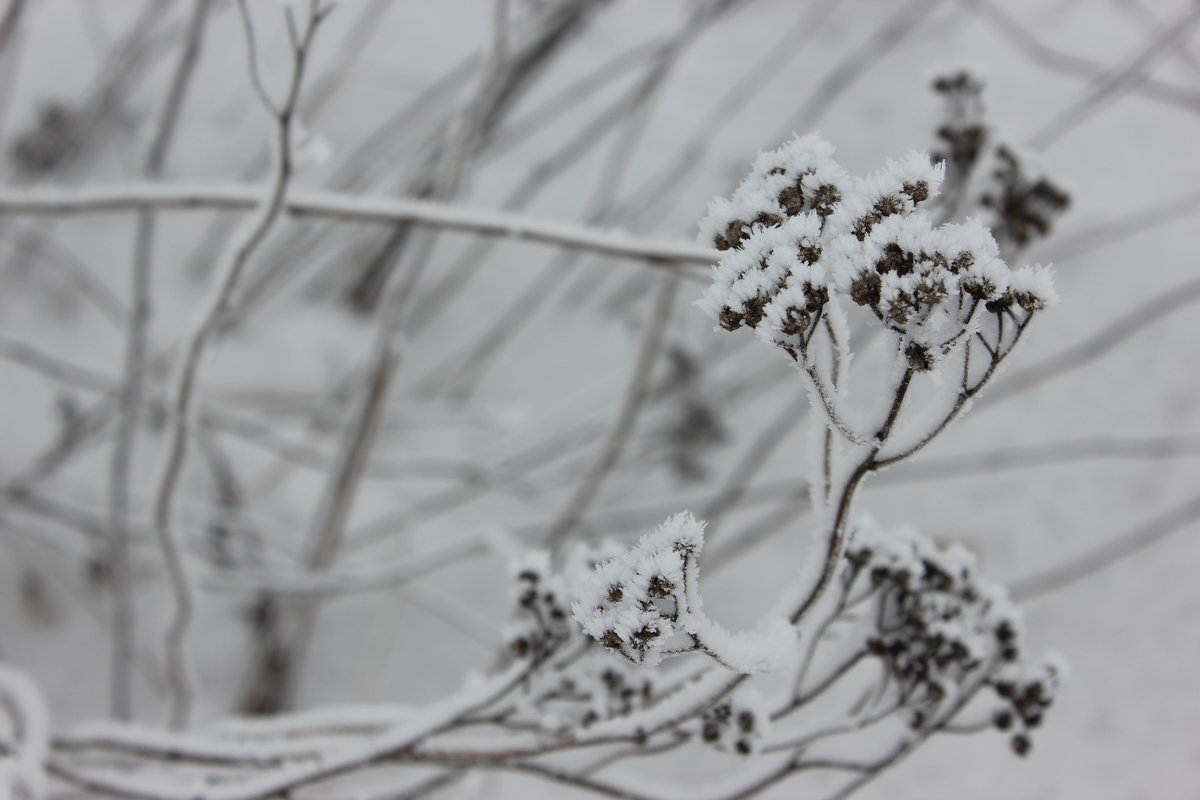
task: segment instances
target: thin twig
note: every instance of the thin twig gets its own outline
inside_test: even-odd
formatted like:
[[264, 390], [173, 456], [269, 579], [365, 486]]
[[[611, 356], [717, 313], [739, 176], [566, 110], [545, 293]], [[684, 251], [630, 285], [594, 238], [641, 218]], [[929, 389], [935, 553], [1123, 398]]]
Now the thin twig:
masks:
[[[1055, 49], [1044, 43], [1024, 27], [1000, 5], [989, 0], [969, 0], [971, 7], [991, 24], [995, 30], [1032, 60], [1062, 73], [1093, 79], [1105, 71], [1105, 65]], [[1129, 88], [1155, 100], [1168, 103], [1194, 111], [1200, 110], [1200, 94], [1193, 90], [1162, 81], [1143, 73]]]
[[[132, 718], [132, 656], [135, 631], [135, 616], [128, 548], [128, 505], [133, 456], [146, 374], [145, 359], [151, 308], [151, 260], [154, 247], [155, 221], [152, 210], [138, 213], [131, 283], [131, 311], [129, 315], [124, 366], [124, 379], [110, 468], [109, 502], [110, 542], [107, 559], [111, 571], [113, 592], [113, 632], [110, 699], [112, 716], [124, 720]], [[198, 57], [211, 0], [195, 0], [183, 50], [171, 80], [154, 135], [142, 171], [143, 177], [154, 180], [161, 173]]]
[[0, 54], [7, 53], [7, 46], [15, 31], [25, 7], [25, 0], [9, 0], [2, 17], [0, 17]]
[[1073, 259], [1090, 252], [1110, 247], [1116, 243], [1142, 234], [1159, 227], [1172, 224], [1200, 213], [1200, 193], [1192, 192], [1133, 210], [1125, 210], [1117, 217], [1089, 225], [1079, 230], [1056, 235], [1052, 244], [1041, 252], [1047, 263]]
[[128, 327], [128, 310], [123, 302], [94, 271], [91, 266], [69, 249], [51, 233], [43, 230], [37, 225], [21, 224], [9, 219], [7, 227], [12, 232], [10, 237], [5, 230], [0, 230], [0, 239], [17, 253], [42, 262], [60, 274], [80, 295], [91, 303], [103, 318], [118, 330], [123, 331]]
[[1135, 554], [1196, 522], [1200, 517], [1200, 495], [1196, 495], [1179, 506], [1142, 523], [1073, 559], [1009, 583], [1012, 597], [1022, 601], [1043, 596], [1070, 586]]
[[1200, 300], [1200, 279], [1193, 278], [1155, 295], [1114, 320], [1107, 320], [1096, 333], [1083, 341], [1027, 367], [1012, 371], [1007, 378], [991, 389], [982, 402], [990, 405], [1067, 374], [1099, 358], [1123, 343], [1142, 330], [1162, 321], [1171, 314]]
[[864, 42], [856, 49], [846, 51], [836, 66], [825, 71], [821, 81], [810, 94], [805, 102], [788, 121], [787, 130], [810, 130], [828, 109], [830, 105], [856, 81], [903, 42], [942, 4], [940, 0], [916, 0], [901, 7]]
[[[715, 0], [695, 8], [681, 32], [667, 41], [655, 54], [649, 68], [630, 92], [615, 105], [609, 120], [625, 122], [618, 137], [613, 141], [587, 204], [585, 218], [592, 224], [611, 224], [617, 218], [619, 190], [647, 126], [654, 101], [659, 97], [680, 58], [697, 40], [696, 32], [710, 24], [735, 4], [726, 0]], [[536, 311], [545, 307], [576, 266], [582, 254], [578, 252], [564, 252], [545, 266], [484, 332], [469, 347], [458, 368], [448, 381], [455, 399], [461, 402], [468, 399], [482, 380], [488, 365], [495, 363], [499, 354], [534, 317]], [[586, 146], [590, 146], [586, 137], [580, 139]], [[602, 126], [596, 133], [604, 134]]]
[[186, 661], [185, 645], [193, 614], [192, 590], [174, 524], [174, 500], [186, 458], [196, 389], [201, 363], [209, 340], [216, 331], [223, 315], [230, 306], [243, 271], [281, 214], [292, 171], [291, 150], [292, 117], [298, 98], [311, 41], [323, 16], [315, 12], [308, 20], [301, 46], [297, 48], [289, 87], [284, 101], [278, 108], [269, 106], [275, 125], [275, 165], [264, 197], [219, 269], [216, 289], [200, 321], [187, 340], [171, 403], [169, 443], [154, 502], [154, 526], [169, 574], [174, 606], [165, 641], [168, 680], [171, 690], [170, 720], [173, 727], [186, 725], [192, 697]]
[[1193, 5], [1190, 10], [1162, 27], [1135, 56], [1096, 81], [1092, 89], [1083, 97], [1063, 110], [1049, 121], [1030, 138], [1030, 144], [1038, 148], [1048, 147], [1101, 108], [1114, 97], [1134, 85], [1144, 82], [1146, 74], [1154, 63], [1174, 51], [1191, 33], [1196, 23], [1200, 21], [1200, 6]]
[[804, 418], [808, 407], [806, 396], [799, 401], [791, 401], [784, 406], [777, 417], [769, 422], [745, 450], [741, 459], [729, 472], [727, 481], [717, 490], [711, 494], [711, 499], [704, 507], [700, 517], [707, 521], [706, 544], [711, 545], [713, 536], [718, 528], [718, 522], [743, 499], [752, 480], [768, 464], [773, 452], [789, 440], [789, 435]]

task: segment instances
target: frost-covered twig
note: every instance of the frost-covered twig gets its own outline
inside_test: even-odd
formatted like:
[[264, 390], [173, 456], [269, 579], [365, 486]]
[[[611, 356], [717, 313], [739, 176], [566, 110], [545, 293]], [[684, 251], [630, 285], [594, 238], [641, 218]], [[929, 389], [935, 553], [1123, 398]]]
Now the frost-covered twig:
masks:
[[746, 494], [749, 484], [758, 472], [767, 464], [772, 452], [788, 439], [787, 433], [796, 427], [807, 408], [806, 398], [799, 401], [789, 401], [775, 418], [768, 423], [745, 451], [741, 460], [730, 470], [727, 482], [713, 494], [712, 498], [705, 506], [701, 516], [714, 528], [718, 521], [737, 505]]
[[[560, 168], [600, 141], [607, 130], [621, 123], [618, 137], [611, 142], [606, 161], [591, 192], [584, 217], [592, 225], [609, 225], [619, 218], [618, 194], [645, 130], [649, 115], [679, 60], [697, 40], [696, 34], [743, 1], [717, 0], [695, 6], [682, 30], [659, 48], [639, 81], [600, 120], [601, 124], [589, 126], [554, 159], [549, 159], [540, 166], [549, 169]], [[576, 249], [559, 254], [540, 271], [520, 294], [509, 303], [492, 325], [487, 326], [461, 359], [461, 365], [446, 383], [456, 400], [463, 401], [470, 397], [482, 379], [486, 367], [495, 361], [501, 351], [563, 285], [584, 252]], [[532, 174], [523, 189], [527, 190], [526, 202], [547, 183], [552, 173]]]
[[265, 592], [282, 595], [305, 596], [334, 595], [376, 591], [397, 587], [429, 574], [446, 565], [458, 563], [467, 558], [489, 552], [486, 543], [476, 538], [466, 538], [460, 541], [450, 542], [409, 554], [403, 562], [393, 567], [385, 565], [369, 569], [347, 569], [336, 572], [302, 570], [256, 572], [251, 570], [217, 575], [207, 580], [206, 585], [213, 590], [234, 593], [250, 593]]
[[916, 0], [902, 5], [858, 47], [845, 53], [836, 65], [826, 71], [803, 105], [793, 114], [784, 129], [789, 131], [813, 129], [831, 104], [870, 69], [909, 38], [942, 4], [941, 0]]
[[[359, 281], [359, 290], [371, 282], [369, 277], [383, 267], [382, 309], [378, 315], [370, 359], [354, 410], [340, 437], [333, 466], [317, 504], [302, 560], [304, 567], [317, 573], [331, 568], [345, 540], [347, 518], [353, 509], [369, 455], [381, 424], [395, 371], [399, 365], [404, 317], [437, 238], [427, 230], [415, 246], [407, 249], [409, 260], [404, 269], [396, 269], [390, 258], [376, 261]], [[508, 23], [506, 7], [498, 6], [494, 23], [492, 55], [481, 76], [477, 96], [456, 116], [447, 135], [448, 145], [441, 156], [430, 185], [435, 196], [451, 196], [457, 192], [468, 157], [475, 152], [488, 115], [502, 89], [508, 49]], [[275, 712], [288, 703], [312, 638], [319, 606], [317, 596], [308, 596], [288, 608], [292, 630], [284, 641], [278, 630], [260, 646], [253, 669], [256, 684], [270, 687], [262, 691], [252, 689], [242, 705], [261, 713]], [[359, 302], [367, 306], [376, 302], [357, 290]], [[388, 246], [401, 246], [402, 233], [394, 234]]]
[[28, 676], [0, 662], [0, 796], [14, 800], [41, 800], [47, 789], [45, 765], [49, 749], [50, 728], [48, 711], [40, 690]]
[[[381, 768], [440, 767], [453, 774], [470, 769], [520, 770], [562, 785], [591, 788], [619, 796], [656, 797], [659, 793], [591, 775], [627, 757], [660, 755], [687, 747], [710, 747], [733, 756], [782, 751], [791, 755], [773, 767], [753, 760], [703, 796], [725, 799], [751, 796], [780, 781], [817, 769], [875, 773], [887, 765], [866, 760], [854, 768], [815, 749], [827, 739], [900, 717], [912, 734], [898, 737], [906, 752], [953, 720], [985, 690], [995, 697], [983, 705], [993, 727], [1010, 732], [1014, 749], [1024, 753], [1060, 678], [1059, 666], [1022, 666], [1019, 620], [999, 589], [975, 575], [972, 561], [961, 550], [941, 551], [911, 531], [886, 531], [863, 519], [857, 522], [848, 560], [841, 565], [841, 587], [852, 599], [835, 610], [828, 625], [836, 625], [852, 664], [876, 660], [890, 677], [877, 704], [832, 725], [794, 715], [850, 672], [844, 667], [818, 680], [782, 712], [771, 714], [765, 699], [747, 687], [731, 692], [722, 673], [666, 672], [622, 665], [571, 625], [565, 605], [578, 586], [577, 612], [586, 612], [597, 588], [610, 599], [616, 592], [606, 582], [611, 566], [581, 585], [578, 578], [599, 553], [577, 550], [561, 572], [550, 570], [548, 556], [527, 558], [516, 565], [518, 616], [507, 634], [514, 662], [500, 673], [426, 709], [330, 709], [268, 720], [227, 723], [208, 729], [164, 736], [153, 730], [111, 724], [78, 727], [57, 738], [49, 769], [59, 778], [78, 787], [138, 800], [251, 800]], [[683, 517], [645, 542], [663, 572], [625, 578], [618, 606], [642, 591], [663, 602], [685, 603], [671, 612], [679, 624], [702, 637], [721, 634], [692, 607], [695, 578], [671, 570], [691, 557], [685, 552], [660, 550], [657, 544], [677, 539], [699, 546], [695, 525]], [[617, 747], [583, 767], [549, 766], [552, 754]], [[659, 638], [634, 635], [646, 626], [639, 622], [620, 647]], [[168, 783], [152, 777], [163, 768], [179, 773]], [[115, 762], [82, 759], [88, 752], [116, 758]], [[650, 649], [629, 649], [630, 655], [649, 655]], [[725, 635], [723, 648], [737, 641]], [[220, 769], [221, 782], [209, 780]]]
[[[711, 248], [678, 241], [636, 236], [621, 230], [611, 230], [573, 223], [545, 220], [523, 214], [502, 212], [434, 202], [310, 189], [297, 189], [284, 198], [284, 210], [293, 215], [339, 221], [395, 225], [413, 223], [464, 232], [560, 246], [618, 258], [648, 261], [654, 264], [711, 264], [716, 256]], [[255, 187], [234, 183], [208, 184], [175, 182], [169, 183], [115, 183], [107, 187], [97, 183], [80, 189], [64, 190], [35, 189], [0, 192], [0, 214], [27, 215], [75, 215], [146, 209], [175, 210], [202, 209], [244, 211], [255, 209], [262, 192]]]
[[[871, 474], [920, 450], [963, 412], [1054, 294], [1044, 269], [1009, 269], [982, 223], [938, 224], [926, 205], [937, 193], [943, 170], [915, 153], [871, 176], [852, 179], [832, 161], [830, 145], [809, 136], [762, 155], [733, 197], [715, 202], [701, 234], [718, 248], [712, 285], [699, 305], [726, 330], [746, 328], [788, 356], [811, 399], [808, 474], [813, 544], [769, 611], [750, 629], [730, 633], [704, 609], [700, 579], [705, 526], [686, 513], [676, 514], [630, 549], [615, 543], [525, 554], [514, 566], [515, 612], [503, 635], [508, 650], [496, 673], [424, 709], [326, 710], [312, 717], [237, 722], [160, 737], [122, 726], [64, 734], [47, 766], [58, 779], [87, 791], [148, 800], [257, 800], [300, 791], [355, 791], [402, 774], [397, 793], [420, 793], [475, 770], [507, 770], [614, 796], [657, 797], [655, 787], [606, 778], [601, 771], [637, 754], [658, 757], [708, 747], [746, 764], [704, 793], [720, 800], [748, 797], [816, 771], [851, 773], [840, 797], [887, 769], [951, 723], [966, 730], [982, 713], [1024, 754], [1062, 674], [1056, 664], [1029, 665], [1021, 652], [1019, 616], [1002, 589], [978, 577], [971, 559], [959, 549], [941, 550], [910, 530], [882, 528], [853, 514], [858, 490]], [[314, 527], [306, 567], [328, 567], [343, 541], [345, 515], [374, 437], [395, 358], [394, 334], [411, 285], [401, 279], [384, 312], [368, 386], [343, 446]], [[263, 572], [303, 603], [357, 575], [297, 576]], [[837, 741], [866, 730], [890, 733], [893, 746], [874, 758], [838, 754]], [[645, 395], [650, 353], [668, 325], [665, 300], [651, 319], [634, 389]], [[881, 362], [860, 368], [864, 327], [871, 327]], [[1009, 187], [1020, 193], [1025, 179], [1014, 161]], [[527, 453], [503, 463], [503, 470], [538, 459]], [[422, 500], [427, 509], [455, 501], [434, 495]], [[677, 277], [663, 274], [666, 299]]]
[[116, 328], [122, 330], [126, 327], [129, 312], [124, 302], [98, 275], [94, 274], [91, 266], [70, 250], [54, 236], [35, 225], [22, 225], [10, 220], [7, 226], [12, 235], [4, 237], [4, 243], [16, 252], [43, 262], [56, 271], [86, 299], [91, 302], [102, 317]]
[[9, 42], [17, 27], [25, 7], [25, 0], [9, 0], [0, 19], [0, 53], [7, 54]]
[[[720, 3], [697, 9], [692, 22], [672, 37], [633, 48], [596, 71], [600, 77], [607, 77], [614, 68], [622, 70], [641, 65], [638, 56], [646, 54], [650, 68], [640, 82], [585, 124], [578, 133], [531, 167], [526, 177], [511, 190], [500, 206], [507, 211], [523, 210], [550, 185], [555, 177], [592, 151], [615, 127], [648, 102], [669, 72], [668, 68], [681, 55], [688, 42], [694, 41], [693, 28], [696, 22], [708, 23], [714, 11], [720, 15], [729, 11], [729, 4]], [[481, 240], [467, 250], [414, 307], [408, 329], [413, 335], [426, 327], [482, 265], [498, 241]], [[527, 309], [545, 295], [548, 281], [557, 281], [567, 265], [560, 263], [546, 267], [545, 276], [535, 280], [528, 291], [518, 298], [472, 349], [463, 366], [482, 361], [483, 355], [494, 356], [499, 341], [510, 339], [530, 317]], [[569, 86], [562, 94], [565, 100], [575, 104], [585, 100], [601, 81], [582, 79]], [[503, 132], [507, 136], [518, 136], [531, 121], [526, 119]], [[598, 197], [592, 205], [603, 208], [612, 205], [613, 197]], [[554, 112], [560, 104], [554, 98], [544, 104]], [[618, 152], [629, 153], [629, 148], [623, 144], [614, 145]], [[498, 149], [494, 141], [486, 154], [493, 157]], [[531, 115], [538, 122], [542, 115]]]

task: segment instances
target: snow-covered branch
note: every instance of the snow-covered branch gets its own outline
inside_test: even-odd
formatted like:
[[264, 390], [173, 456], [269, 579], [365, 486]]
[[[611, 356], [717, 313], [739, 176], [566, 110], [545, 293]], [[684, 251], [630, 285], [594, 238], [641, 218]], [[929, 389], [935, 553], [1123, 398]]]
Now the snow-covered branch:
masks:
[[[463, 205], [297, 187], [291, 190], [283, 202], [284, 211], [296, 216], [319, 218], [334, 221], [389, 225], [418, 224], [450, 230], [577, 249], [602, 255], [667, 264], [711, 265], [718, 254], [710, 248], [685, 242], [639, 236], [617, 229], [606, 229], [546, 219], [520, 213], [471, 208]], [[262, 198], [261, 187], [237, 183], [131, 182], [105, 185], [97, 183], [71, 189], [30, 189], [0, 191], [0, 215], [77, 215], [127, 212], [148, 209], [171, 211], [201, 210], [252, 211]]]

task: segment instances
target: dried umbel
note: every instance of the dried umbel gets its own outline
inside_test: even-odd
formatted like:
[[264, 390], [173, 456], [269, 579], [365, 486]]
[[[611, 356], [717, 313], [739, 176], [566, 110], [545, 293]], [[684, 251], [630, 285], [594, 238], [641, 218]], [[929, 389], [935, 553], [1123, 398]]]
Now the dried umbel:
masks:
[[1036, 158], [1001, 140], [984, 118], [984, 80], [969, 71], [962, 70], [936, 78], [932, 87], [945, 100], [945, 120], [935, 131], [939, 141], [933, 159], [945, 162], [950, 210], [964, 210], [981, 214], [1004, 254], [1011, 256], [1050, 234], [1054, 221], [1070, 206], [1070, 196], [1061, 186], [1038, 169]]
[[1039, 267], [1011, 270], [1000, 258], [997, 243], [980, 222], [936, 225], [923, 207], [938, 194], [944, 175], [944, 164], [932, 165], [924, 154], [912, 153], [869, 177], [850, 177], [832, 160], [832, 146], [815, 136], [797, 137], [776, 150], [758, 156], [749, 175], [730, 198], [716, 201], [701, 226], [701, 238], [725, 252], [713, 272], [713, 282], [699, 306], [724, 329], [753, 328], [764, 341], [780, 347], [798, 361], [806, 361], [808, 348], [820, 324], [839, 300], [869, 309], [879, 322], [902, 338], [900, 348], [915, 371], [929, 371], [977, 325], [976, 313], [981, 306], [990, 311], [1021, 312], [1018, 321], [1055, 300], [1047, 271]]
[[[803, 659], [774, 664], [772, 672], [794, 671], [792, 696], [781, 695], [778, 677], [762, 686], [737, 679], [711, 701], [695, 700], [700, 710], [679, 735], [729, 754], [742, 755], [807, 749], [824, 739], [895, 717], [913, 737], [924, 738], [952, 726], [992, 727], [1008, 733], [1013, 751], [1025, 756], [1067, 670], [1055, 656], [1030, 661], [1024, 652], [1021, 614], [1002, 586], [979, 575], [973, 557], [959, 545], [941, 548], [911, 528], [884, 529], [867, 516], [855, 520], [834, 593]], [[624, 719], [658, 719], [656, 709], [671, 708], [689, 694], [693, 672], [646, 668], [673, 654], [702, 651], [727, 665], [761, 662], [764, 637], [722, 635], [702, 613], [695, 571], [703, 530], [689, 515], [677, 515], [629, 550], [592, 566], [589, 576], [569, 581], [578, 590], [573, 612], [587, 636], [575, 640], [529, 684], [526, 717], [548, 731], [567, 737]], [[866, 694], [845, 710], [845, 723], [815, 729], [801, 712], [843, 683], [857, 681]], [[810, 674], [815, 648], [828, 647], [824, 666]], [[772, 632], [776, 643], [788, 648], [786, 628]], [[873, 661], [883, 666], [882, 674], [865, 666]]]
[[866, 651], [884, 664], [910, 711], [909, 725], [921, 729], [946, 704], [960, 701], [965, 692], [991, 688], [997, 699], [990, 717], [997, 729], [1013, 732], [1011, 743], [1017, 754], [1024, 755], [1030, 748], [1029, 731], [1039, 725], [1045, 711], [1051, 704], [1065, 669], [1053, 655], [1038, 662], [1028, 661], [1023, 652], [1021, 615], [1002, 586], [978, 576], [973, 557], [958, 545], [943, 550], [911, 529], [882, 530], [872, 519], [859, 519], [847, 552], [846, 582], [848, 595], [858, 592], [865, 583], [875, 594], [874, 629], [865, 641]]

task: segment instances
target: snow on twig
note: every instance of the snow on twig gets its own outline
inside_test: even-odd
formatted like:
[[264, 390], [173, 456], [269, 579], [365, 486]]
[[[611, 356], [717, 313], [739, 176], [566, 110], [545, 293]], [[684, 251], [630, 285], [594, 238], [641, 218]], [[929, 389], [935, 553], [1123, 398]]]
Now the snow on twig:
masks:
[[[717, 254], [710, 248], [672, 240], [641, 237], [622, 231], [542, 219], [524, 214], [465, 207], [461, 205], [313, 189], [299, 188], [291, 190], [282, 205], [289, 214], [339, 221], [390, 224], [414, 223], [459, 231], [573, 248], [615, 257], [663, 263], [707, 265], [715, 262]], [[250, 211], [257, 207], [263, 193], [260, 187], [237, 183], [151, 182], [115, 182], [109, 185], [95, 184], [75, 189], [0, 191], [0, 214], [67, 215], [125, 212], [142, 209]]]

